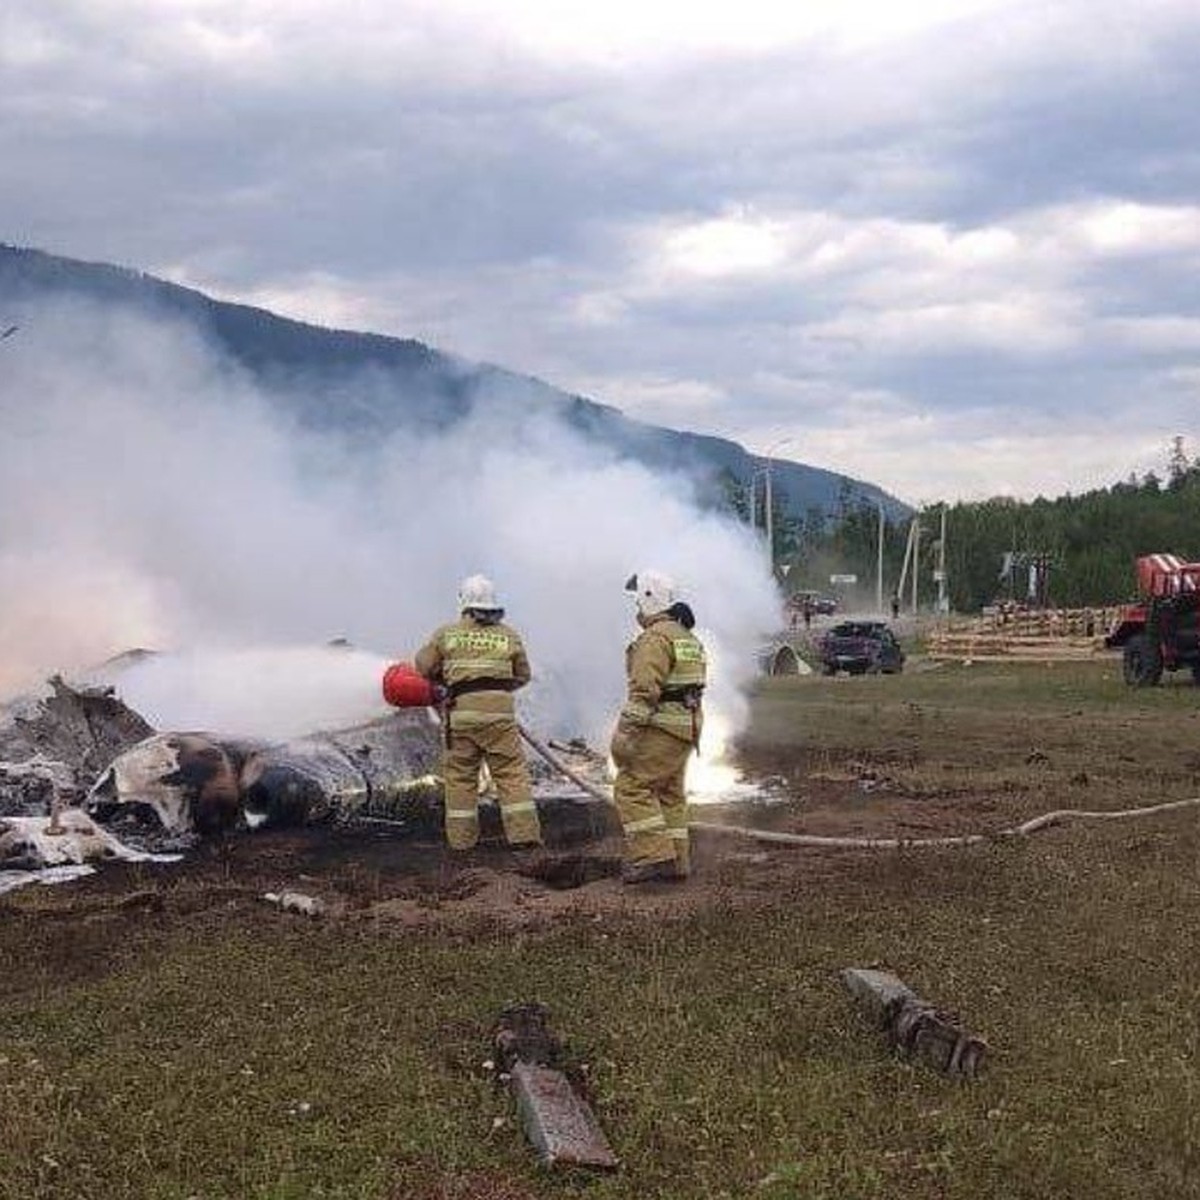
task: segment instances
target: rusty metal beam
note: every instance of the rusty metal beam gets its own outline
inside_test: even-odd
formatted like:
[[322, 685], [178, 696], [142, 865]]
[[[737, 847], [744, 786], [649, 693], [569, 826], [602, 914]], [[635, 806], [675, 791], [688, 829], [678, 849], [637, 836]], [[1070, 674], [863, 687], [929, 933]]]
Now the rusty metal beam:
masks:
[[923, 1061], [946, 1075], [963, 1078], [975, 1078], [984, 1064], [988, 1049], [987, 1042], [962, 1028], [956, 1017], [922, 999], [893, 974], [871, 969], [847, 968], [841, 974], [843, 982], [875, 1025], [884, 1030], [892, 1046], [908, 1056]]

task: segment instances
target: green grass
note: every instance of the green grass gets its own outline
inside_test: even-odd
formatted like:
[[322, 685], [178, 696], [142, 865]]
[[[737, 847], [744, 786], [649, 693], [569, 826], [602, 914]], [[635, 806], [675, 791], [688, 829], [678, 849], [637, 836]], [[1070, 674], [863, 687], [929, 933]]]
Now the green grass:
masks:
[[1182, 798], [1200, 793], [1200, 690], [1180, 679], [1156, 689], [1134, 690], [1121, 683], [1118, 663], [945, 667], [888, 678], [771, 680], [766, 683], [743, 749], [750, 761], [779, 767], [781, 757], [794, 775], [848, 761], [885, 766], [898, 782], [931, 792], [1021, 790], [1047, 798], [1055, 808], [1064, 797], [1077, 806], [1120, 807]]
[[[685, 1198], [690, 1197], [1168, 1198], [1200, 1195], [1200, 1105], [1196, 1080], [1200, 1017], [1200, 818], [1193, 811], [1126, 825], [1055, 830], [1026, 843], [900, 854], [784, 852], [770, 904], [714, 904], [680, 920], [581, 916], [526, 931], [498, 924], [412, 930], [365, 920], [305, 924], [233, 894], [204, 907], [167, 896], [164, 910], [63, 907], [65, 890], [15, 893], [0, 909], [0, 1197], [276, 1198], [309, 1197]], [[867, 758], [958, 788], [1006, 771], [1009, 756], [1034, 743], [1048, 759], [1035, 767], [1054, 786], [1085, 760], [1102, 806], [1178, 797], [1192, 788], [1199, 695], [1186, 688], [1131, 694], [1084, 668], [942, 671], [845, 684], [801, 679], [764, 688], [748, 752], [750, 760]], [[548, 1004], [623, 1166], [614, 1177], [550, 1174], [537, 1167], [515, 1124], [509, 1099], [484, 1068], [492, 1023], [505, 1003], [533, 998]], [[992, 1065], [976, 1083], [955, 1083], [893, 1056], [853, 1009], [836, 976], [845, 965], [885, 965], [990, 1040]]]

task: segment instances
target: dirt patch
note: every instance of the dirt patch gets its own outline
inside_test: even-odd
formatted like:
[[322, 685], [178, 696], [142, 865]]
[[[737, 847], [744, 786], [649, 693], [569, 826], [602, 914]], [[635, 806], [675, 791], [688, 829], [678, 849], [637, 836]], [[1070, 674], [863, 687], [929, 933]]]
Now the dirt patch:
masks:
[[621, 859], [619, 855], [580, 854], [541, 855], [528, 865], [520, 868], [520, 873], [528, 878], [537, 880], [554, 890], [567, 890], [579, 888], [603, 879], [618, 877], [621, 869]]
[[71, 973], [104, 974], [111, 966], [103, 948], [110, 927], [118, 942], [138, 920], [162, 926], [203, 915], [229, 926], [301, 919], [262, 902], [265, 892], [297, 891], [321, 899], [331, 920], [417, 926], [461, 926], [481, 923], [533, 928], [573, 917], [598, 920], [686, 914], [713, 904], [755, 903], [779, 886], [786, 874], [812, 873], [805, 854], [786, 849], [761, 850], [754, 842], [701, 833], [693, 837], [694, 874], [686, 883], [630, 888], [620, 882], [621, 842], [611, 838], [566, 852], [514, 850], [502, 843], [483, 844], [468, 853], [453, 854], [441, 843], [412, 840], [369, 829], [307, 829], [234, 835], [199, 845], [179, 864], [110, 864], [93, 876], [56, 887], [21, 889], [0, 901], [0, 906], [63, 929], [84, 921], [95, 935], [97, 922], [106, 926], [106, 937], [83, 944], [67, 937], [58, 968]]

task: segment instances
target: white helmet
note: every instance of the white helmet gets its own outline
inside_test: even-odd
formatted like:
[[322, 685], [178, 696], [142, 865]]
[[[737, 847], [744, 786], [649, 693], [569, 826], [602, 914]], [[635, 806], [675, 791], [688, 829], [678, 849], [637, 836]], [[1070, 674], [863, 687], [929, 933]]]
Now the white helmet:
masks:
[[480, 574], [465, 578], [460, 585], [458, 593], [458, 607], [460, 613], [468, 610], [493, 611], [500, 611], [503, 607], [497, 599], [494, 586], [491, 580]]
[[625, 590], [634, 594], [638, 614], [643, 617], [651, 617], [665, 612], [672, 607], [676, 600], [674, 583], [671, 578], [662, 572], [652, 569], [646, 569], [637, 572], [626, 581]]

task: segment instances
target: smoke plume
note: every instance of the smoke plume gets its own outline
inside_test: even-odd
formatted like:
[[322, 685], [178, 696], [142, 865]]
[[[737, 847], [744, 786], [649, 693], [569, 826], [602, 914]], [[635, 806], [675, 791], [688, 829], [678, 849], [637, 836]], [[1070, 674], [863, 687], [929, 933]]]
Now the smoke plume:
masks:
[[[661, 476], [590, 445], [516, 392], [481, 394], [468, 418], [444, 434], [394, 434], [364, 447], [361, 437], [305, 429], [185, 326], [81, 305], [50, 306], [28, 316], [0, 353], [0, 694], [29, 686], [53, 671], [78, 671], [135, 646], [171, 652], [127, 670], [121, 690], [160, 727], [205, 727], [245, 733], [282, 734], [350, 722], [379, 712], [379, 673], [386, 661], [410, 657], [435, 626], [452, 618], [459, 579], [478, 571], [493, 577], [512, 622], [525, 636], [537, 680], [526, 701], [528, 717], [544, 732], [604, 737], [623, 693], [623, 647], [635, 630], [623, 582], [632, 571], [653, 565], [675, 575], [715, 659], [712, 703], [736, 722], [738, 689], [752, 673], [754, 647], [776, 623], [776, 599], [760, 550], [745, 529], [698, 504], [688, 479]], [[354, 650], [322, 650], [331, 639], [345, 639]]]

